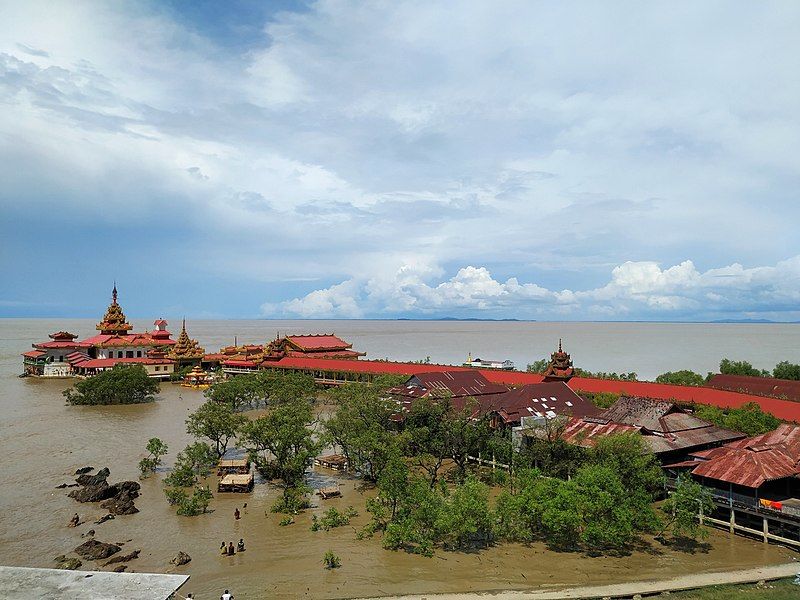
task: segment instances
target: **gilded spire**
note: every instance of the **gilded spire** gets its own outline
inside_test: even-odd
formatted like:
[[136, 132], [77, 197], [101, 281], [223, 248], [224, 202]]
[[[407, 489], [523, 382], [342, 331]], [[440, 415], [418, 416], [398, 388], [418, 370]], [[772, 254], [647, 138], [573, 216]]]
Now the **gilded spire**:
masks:
[[112, 302], [109, 306], [101, 322], [96, 325], [96, 329], [100, 331], [104, 334], [126, 334], [132, 327], [127, 321], [123, 312], [117, 301], [118, 294], [115, 282], [112, 292]]
[[184, 318], [182, 322], [182, 326], [181, 331], [174, 345], [170, 350], [168, 356], [175, 360], [181, 360], [202, 358], [205, 354], [205, 349], [199, 346], [198, 342], [190, 338], [187, 333]]

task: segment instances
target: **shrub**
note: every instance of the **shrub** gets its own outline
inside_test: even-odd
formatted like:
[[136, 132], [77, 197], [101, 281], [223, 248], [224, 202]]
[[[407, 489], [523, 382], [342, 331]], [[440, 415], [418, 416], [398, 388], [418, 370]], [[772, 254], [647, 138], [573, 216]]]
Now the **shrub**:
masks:
[[92, 377], [78, 381], [73, 388], [64, 390], [63, 394], [70, 405], [98, 405], [131, 404], [153, 402], [155, 394], [159, 393], [160, 389], [158, 380], [149, 377], [144, 367], [140, 365], [118, 364], [111, 369], [104, 371]]
[[300, 487], [286, 488], [281, 496], [275, 501], [270, 510], [274, 513], [278, 513], [297, 514], [301, 511], [310, 507], [310, 503], [306, 495], [310, 490], [305, 486]]
[[333, 551], [329, 550], [324, 554], [323, 561], [325, 568], [330, 569], [339, 568], [341, 565], [341, 560]]
[[178, 504], [177, 514], [183, 516], [194, 516], [206, 512], [210, 501], [214, 497], [208, 487], [195, 488], [191, 497], [185, 496]]

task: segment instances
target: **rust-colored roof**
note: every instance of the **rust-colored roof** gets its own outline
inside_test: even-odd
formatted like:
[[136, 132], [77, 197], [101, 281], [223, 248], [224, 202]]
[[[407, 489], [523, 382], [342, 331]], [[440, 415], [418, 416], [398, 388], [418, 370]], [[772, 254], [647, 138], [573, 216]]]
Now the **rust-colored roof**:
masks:
[[489, 382], [480, 372], [471, 369], [467, 370], [456, 370], [424, 372], [413, 375], [404, 385], [393, 388], [389, 391], [392, 395], [416, 397], [440, 397], [449, 396], [454, 398], [463, 397], [475, 397], [490, 394], [497, 394], [507, 392], [507, 387]]
[[46, 352], [39, 350], [34, 350], [26, 352], [21, 355], [28, 358], [37, 358], [42, 356], [46, 354]]
[[722, 447], [692, 454], [703, 459], [691, 472], [694, 476], [707, 478], [752, 488], [757, 488], [768, 481], [800, 475], [800, 427], [782, 423], [775, 431], [730, 443]]
[[603, 412], [602, 417], [610, 421], [643, 427], [652, 431], [662, 431], [662, 425], [660, 421], [664, 416], [677, 409], [673, 402], [640, 397], [621, 397], [609, 408]]
[[62, 330], [55, 333], [49, 335], [50, 338], [55, 341], [71, 341], [77, 338], [78, 336], [74, 334]]
[[751, 394], [782, 398], [800, 402], [800, 381], [763, 377], [716, 374], [708, 381], [707, 386], [714, 388], [735, 391], [739, 391]]
[[588, 418], [570, 418], [562, 435], [562, 439], [568, 443], [588, 448], [595, 446], [599, 439], [612, 435], [624, 433], [635, 433], [640, 431], [640, 428], [626, 424], [610, 422], [607, 419], [587, 417]]
[[65, 340], [55, 340], [53, 341], [44, 342], [33, 344], [34, 347], [38, 349], [53, 349], [76, 348], [86, 348], [91, 347], [92, 344], [85, 341], [81, 341], [73, 340], [69, 341]]
[[590, 402], [584, 399], [571, 390], [566, 383], [559, 381], [525, 385], [518, 388], [514, 388], [501, 393], [481, 396], [477, 398], [481, 413], [496, 412], [507, 424], [520, 422], [521, 418], [531, 416], [552, 418], [557, 415], [563, 415], [575, 417], [584, 417], [597, 416], [601, 411]]

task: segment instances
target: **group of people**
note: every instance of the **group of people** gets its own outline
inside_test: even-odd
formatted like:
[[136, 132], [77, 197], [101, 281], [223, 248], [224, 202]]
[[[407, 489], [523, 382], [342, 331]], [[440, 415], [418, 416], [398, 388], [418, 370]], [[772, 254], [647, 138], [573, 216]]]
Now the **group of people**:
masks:
[[240, 539], [235, 548], [232, 541], [227, 544], [223, 541], [220, 547], [220, 554], [224, 556], [230, 556], [234, 555], [237, 551], [241, 552], [245, 551], [245, 545], [243, 539]]

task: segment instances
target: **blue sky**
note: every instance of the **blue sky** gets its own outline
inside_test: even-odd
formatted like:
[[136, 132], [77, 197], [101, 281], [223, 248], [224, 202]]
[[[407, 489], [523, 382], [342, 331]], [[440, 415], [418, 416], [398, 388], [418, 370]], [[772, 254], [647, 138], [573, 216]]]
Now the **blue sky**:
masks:
[[689, 320], [756, 318], [800, 321], [800, 36], [800, 4], [793, 2], [316, 2], [0, 2], [0, 316], [96, 316], [106, 304], [114, 278], [130, 316], [314, 318], [471, 317], [540, 319]]

